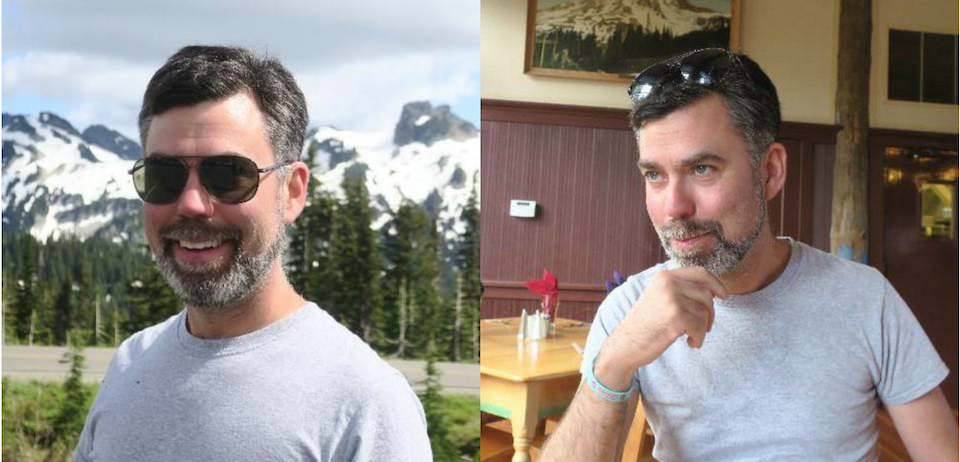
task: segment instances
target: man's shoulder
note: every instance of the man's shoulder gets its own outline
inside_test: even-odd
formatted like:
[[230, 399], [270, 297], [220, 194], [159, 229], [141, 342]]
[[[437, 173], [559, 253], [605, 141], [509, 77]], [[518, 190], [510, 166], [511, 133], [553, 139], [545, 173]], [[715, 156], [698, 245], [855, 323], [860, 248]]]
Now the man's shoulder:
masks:
[[869, 291], [880, 289], [885, 285], [886, 280], [882, 273], [872, 266], [841, 258], [796, 240], [793, 244], [793, 251], [800, 252], [801, 262], [801, 269], [806, 279], [815, 279], [824, 284], [835, 285]]
[[321, 308], [313, 315], [314, 323], [307, 335], [307, 340], [315, 351], [311, 356], [317, 360], [319, 369], [325, 375], [330, 372], [341, 378], [340, 383], [356, 392], [367, 392], [374, 386], [397, 383], [387, 379], [392, 377], [401, 379], [402, 383], [406, 383], [403, 375], [388, 363], [361, 338], [338, 322]]
[[144, 353], [154, 347], [158, 343], [174, 339], [176, 334], [177, 327], [183, 312], [181, 312], [168, 318], [167, 320], [137, 332], [121, 343], [114, 356], [114, 362], [116, 367], [123, 369], [131, 364], [139, 361], [144, 355]]
[[[402, 421], [406, 424], [414, 422], [424, 422], [423, 412], [416, 395], [404, 375], [384, 359], [359, 336], [341, 324], [320, 307], [315, 313], [311, 313], [311, 325], [307, 332], [309, 357], [313, 358], [313, 382], [324, 385], [314, 390], [323, 394], [324, 399], [332, 399], [351, 404], [346, 407], [375, 420], [394, 419], [398, 409], [404, 409]], [[413, 417], [414, 421], [406, 420]]]

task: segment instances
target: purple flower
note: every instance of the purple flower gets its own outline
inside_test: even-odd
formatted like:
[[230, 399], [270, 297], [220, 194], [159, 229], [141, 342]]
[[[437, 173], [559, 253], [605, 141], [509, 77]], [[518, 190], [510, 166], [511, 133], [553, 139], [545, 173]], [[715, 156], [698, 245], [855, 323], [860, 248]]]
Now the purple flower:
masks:
[[605, 284], [607, 293], [610, 294], [617, 286], [616, 284], [606, 279]]
[[620, 272], [615, 270], [613, 273], [614, 282], [615, 282], [617, 286], [621, 285], [625, 282], [625, 278], [624, 277]]

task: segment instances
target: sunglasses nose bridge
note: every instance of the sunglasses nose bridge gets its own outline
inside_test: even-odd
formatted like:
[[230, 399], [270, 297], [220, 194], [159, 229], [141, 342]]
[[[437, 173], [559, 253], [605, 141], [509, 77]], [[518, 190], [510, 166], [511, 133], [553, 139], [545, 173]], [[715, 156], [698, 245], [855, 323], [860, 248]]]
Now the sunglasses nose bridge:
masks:
[[188, 165], [187, 170], [187, 179], [183, 189], [177, 201], [178, 213], [183, 216], [195, 217], [198, 216], [206, 216], [212, 214], [214, 200], [211, 194], [207, 191], [200, 178], [199, 170], [196, 165]]

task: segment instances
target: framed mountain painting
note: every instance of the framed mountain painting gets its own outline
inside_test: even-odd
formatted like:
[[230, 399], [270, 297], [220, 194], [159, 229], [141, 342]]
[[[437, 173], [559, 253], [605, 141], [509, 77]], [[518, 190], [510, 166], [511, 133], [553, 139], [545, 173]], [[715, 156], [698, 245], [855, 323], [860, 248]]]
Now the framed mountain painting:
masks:
[[680, 53], [701, 48], [719, 47], [737, 51], [739, 47], [739, 16], [740, 0], [528, 0], [528, 15], [525, 66], [525, 73], [532, 75], [608, 80], [629, 82], [634, 75], [648, 66]]

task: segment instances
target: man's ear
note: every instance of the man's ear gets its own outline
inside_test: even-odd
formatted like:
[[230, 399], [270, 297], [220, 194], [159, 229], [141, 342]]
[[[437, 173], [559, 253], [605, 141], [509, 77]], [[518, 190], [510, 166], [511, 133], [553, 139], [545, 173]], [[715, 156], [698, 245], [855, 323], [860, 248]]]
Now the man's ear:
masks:
[[763, 180], [763, 189], [765, 200], [770, 201], [781, 191], [785, 183], [787, 172], [787, 153], [783, 144], [774, 142], [768, 147], [761, 164], [761, 173]]
[[286, 196], [284, 206], [284, 221], [286, 225], [290, 225], [302, 212], [305, 206], [307, 198], [308, 184], [311, 175], [308, 168], [304, 162], [298, 161], [288, 166], [291, 170], [287, 179], [286, 186]]

